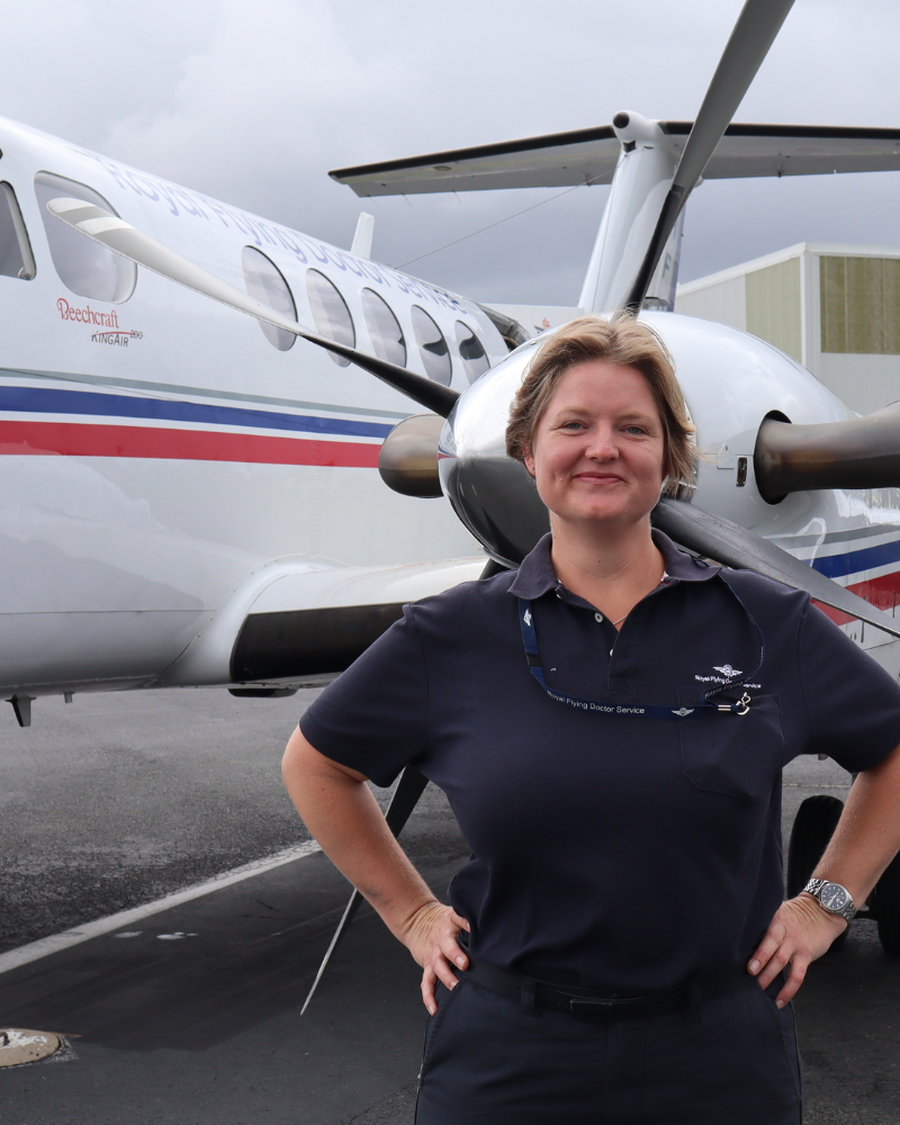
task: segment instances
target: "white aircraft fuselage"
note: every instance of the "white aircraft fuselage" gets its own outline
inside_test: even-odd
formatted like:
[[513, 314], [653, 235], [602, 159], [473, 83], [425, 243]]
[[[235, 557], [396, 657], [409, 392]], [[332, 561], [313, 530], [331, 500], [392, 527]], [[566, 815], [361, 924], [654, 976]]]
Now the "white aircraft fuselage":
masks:
[[[0, 275], [4, 325], [0, 371], [0, 690], [3, 696], [160, 684], [231, 682], [228, 663], [236, 627], [263, 592], [280, 583], [276, 604], [309, 605], [382, 600], [393, 583], [400, 601], [437, 587], [416, 564], [476, 555], [476, 545], [443, 502], [400, 497], [385, 488], [375, 468], [382, 439], [411, 408], [404, 396], [300, 340], [283, 352], [250, 320], [149, 272], [114, 278], [131, 265], [96, 249], [42, 210], [34, 188], [39, 172], [86, 186], [144, 230], [243, 289], [242, 253], [247, 246], [263, 252], [282, 274], [303, 323], [315, 324], [306, 282], [311, 270], [333, 282], [354, 321], [358, 348], [376, 351], [362, 304], [365, 289], [381, 298], [396, 316], [406, 342], [406, 366], [426, 373], [411, 316], [417, 306], [438, 326], [449, 347], [445, 362], [459, 391], [469, 382], [457, 339], [475, 335], [491, 364], [509, 351], [495, 327], [477, 304], [368, 260], [20, 126], [0, 120], [0, 181], [12, 187], [30, 245], [34, 277]], [[48, 242], [47, 222], [87, 249], [83, 277], [76, 261], [64, 283]], [[110, 285], [131, 291], [123, 301], [87, 296], [92, 290], [110, 296]], [[211, 626], [223, 612], [216, 651], [210, 644]], [[459, 572], [476, 577], [483, 558]], [[284, 591], [299, 580], [303, 595]]]
[[[490, 495], [492, 526], [517, 521], [534, 494], [521, 466], [503, 462], [502, 436], [508, 403], [523, 369], [488, 312], [476, 303], [369, 260], [363, 222], [351, 253], [10, 122], [0, 123], [0, 299], [7, 328], [0, 349], [0, 697], [23, 702], [40, 694], [148, 686], [293, 685], [338, 670], [398, 614], [400, 604], [478, 576], [483, 565], [477, 516], [458, 521], [447, 502], [396, 495], [385, 486], [376, 468], [381, 443], [411, 408], [405, 396], [293, 334], [253, 320], [113, 253], [49, 213], [46, 203], [76, 199], [116, 213], [136, 231], [303, 326], [451, 387], [462, 395], [445, 429], [445, 448], [470, 442], [482, 464], [500, 466], [499, 486], [484, 476], [467, 492], [475, 510]], [[842, 421], [851, 413], [807, 372], [769, 345], [738, 331], [666, 312], [646, 312], [672, 352], [704, 456], [692, 504], [768, 539], [893, 615], [900, 587], [900, 497], [895, 489], [794, 492], [774, 505], [763, 500], [754, 480], [753, 454], [760, 423], [772, 414], [797, 424]], [[521, 157], [478, 150], [446, 163], [424, 157], [418, 170], [360, 175], [365, 191], [424, 190], [421, 179], [448, 177], [466, 191], [468, 166], [505, 178], [503, 159], [613, 184], [580, 299], [591, 310], [613, 309], [639, 263], [662, 188], [684, 144], [684, 127], [621, 114], [613, 127], [547, 140], [547, 161], [530, 141]], [[726, 138], [706, 175], [781, 174], [785, 138], [750, 127], [755, 139]], [[830, 612], [895, 675], [900, 669], [900, 648], [886, 632]], [[837, 160], [814, 129], [791, 140], [798, 172], [815, 172]], [[658, 308], [669, 306], [677, 274], [679, 228], [675, 228], [650, 291]], [[848, 171], [860, 160], [857, 138], [841, 136]], [[573, 143], [590, 163], [581, 171], [568, 156]], [[867, 166], [894, 167], [878, 150]], [[505, 557], [481, 534], [489, 554]]]

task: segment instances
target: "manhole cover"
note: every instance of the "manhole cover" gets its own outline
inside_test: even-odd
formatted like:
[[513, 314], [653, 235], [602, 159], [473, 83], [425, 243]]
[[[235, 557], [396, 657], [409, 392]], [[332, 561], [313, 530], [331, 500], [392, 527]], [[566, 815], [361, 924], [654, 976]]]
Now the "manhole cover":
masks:
[[40, 1061], [57, 1051], [61, 1045], [60, 1037], [51, 1033], [15, 1028], [0, 1028], [0, 1068], [20, 1065]]

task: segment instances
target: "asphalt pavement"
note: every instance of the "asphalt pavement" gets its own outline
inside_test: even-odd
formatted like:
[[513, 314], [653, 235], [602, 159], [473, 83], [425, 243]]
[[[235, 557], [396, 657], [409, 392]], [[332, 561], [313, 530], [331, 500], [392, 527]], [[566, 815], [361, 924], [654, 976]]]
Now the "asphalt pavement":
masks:
[[[222, 691], [111, 696], [37, 701], [31, 730], [16, 729], [10, 713], [0, 731], [0, 811], [3, 827], [0, 1025], [54, 1032], [62, 1037], [62, 1049], [45, 1061], [0, 1070], [0, 1111], [4, 1125], [250, 1125], [259, 1122], [312, 1125], [411, 1125], [425, 1014], [419, 999], [416, 967], [366, 908], [358, 915], [304, 1017], [299, 1010], [347, 897], [347, 884], [317, 852], [268, 867], [265, 856], [303, 846], [305, 837], [281, 788], [277, 767], [282, 748], [309, 694], [286, 700], [235, 700]], [[900, 1125], [900, 965], [882, 954], [872, 921], [858, 921], [841, 949], [814, 965], [797, 1005], [807, 1077], [807, 1125]], [[407, 846], [433, 886], [442, 893], [465, 852], [442, 798], [430, 788], [405, 835]], [[143, 904], [139, 919], [3, 971], [28, 943]], [[849, 780], [831, 763], [801, 760], [786, 775], [785, 803], [788, 819], [804, 796], [824, 790], [842, 796]], [[255, 860], [256, 872], [156, 912], [151, 901]]]

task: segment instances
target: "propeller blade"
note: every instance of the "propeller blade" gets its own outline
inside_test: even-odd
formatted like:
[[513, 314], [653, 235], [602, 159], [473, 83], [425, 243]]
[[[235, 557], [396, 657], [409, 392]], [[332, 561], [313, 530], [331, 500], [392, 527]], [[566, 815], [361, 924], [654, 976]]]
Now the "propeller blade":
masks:
[[900, 638], [900, 624], [887, 614], [764, 538], [724, 518], [706, 513], [689, 502], [662, 498], [652, 513], [653, 524], [683, 546], [725, 565], [738, 569], [748, 569], [777, 580], [793, 588], [807, 592], [816, 600]]
[[447, 418], [459, 396], [457, 392], [387, 361], [382, 360], [312, 332], [175, 253], [103, 208], [74, 198], [57, 198], [46, 204], [49, 211], [73, 228], [94, 241], [134, 262], [175, 282], [290, 333], [349, 360], [435, 413]]
[[754, 452], [754, 471], [760, 495], [769, 503], [775, 503], [791, 492], [821, 489], [862, 489], [900, 486], [900, 403], [894, 403], [868, 416], [840, 422], [797, 425], [771, 418], [765, 419], [760, 427]]
[[422, 498], [435, 498], [443, 496], [438, 471], [438, 448], [444, 420], [434, 414], [426, 415], [412, 415], [398, 423], [387, 436], [382, 444], [378, 460], [378, 469], [384, 483], [396, 493]]
[[363, 900], [359, 891], [354, 888], [343, 914], [320, 965], [300, 1012], [301, 1017], [305, 1013], [313, 997], [331, 959]]
[[[394, 836], [398, 837], [427, 785], [427, 778], [413, 766], [407, 766], [401, 776], [385, 814], [386, 823]], [[300, 1013], [304, 1014], [332, 957], [362, 902], [362, 897], [358, 890], [354, 889], [318, 970]]]
[[634, 313], [640, 310], [659, 259], [687, 199], [702, 174], [790, 10], [795, 0], [746, 0], [701, 106], [682, 154], [645, 256], [625, 303], [625, 310]]

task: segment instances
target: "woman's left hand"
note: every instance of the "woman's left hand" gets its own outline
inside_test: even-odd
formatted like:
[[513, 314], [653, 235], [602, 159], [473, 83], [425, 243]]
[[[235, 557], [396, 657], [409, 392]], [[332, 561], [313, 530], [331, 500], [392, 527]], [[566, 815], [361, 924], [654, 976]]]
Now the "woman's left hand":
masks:
[[804, 981], [809, 964], [823, 955], [849, 924], [841, 916], [828, 914], [810, 896], [801, 895], [784, 902], [776, 913], [763, 939], [749, 962], [748, 971], [758, 978], [760, 987], [765, 988], [786, 968], [790, 967], [788, 978], [775, 1000], [780, 1008], [794, 997]]

